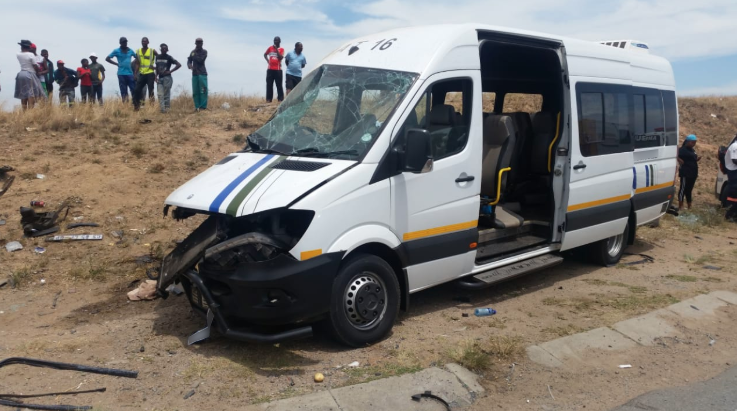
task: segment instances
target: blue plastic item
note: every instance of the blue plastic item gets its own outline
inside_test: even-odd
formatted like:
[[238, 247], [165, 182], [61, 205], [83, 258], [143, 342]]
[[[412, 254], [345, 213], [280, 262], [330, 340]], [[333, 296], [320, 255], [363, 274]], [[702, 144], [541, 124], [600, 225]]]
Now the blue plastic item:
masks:
[[475, 316], [480, 317], [486, 316], [490, 316], [496, 314], [496, 310], [492, 308], [476, 308], [474, 312]]

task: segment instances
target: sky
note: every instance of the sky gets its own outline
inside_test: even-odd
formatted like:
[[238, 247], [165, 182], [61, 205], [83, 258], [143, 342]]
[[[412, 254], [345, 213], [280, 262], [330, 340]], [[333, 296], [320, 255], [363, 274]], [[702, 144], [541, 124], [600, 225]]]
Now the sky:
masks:
[[[68, 67], [77, 68], [81, 59], [94, 52], [103, 60], [116, 47], [120, 36], [127, 36], [130, 48], [140, 47], [140, 39], [146, 35], [157, 50], [162, 42], [168, 44], [172, 56], [185, 66], [173, 75], [175, 91], [191, 90], [191, 74], [186, 68], [186, 57], [193, 48], [195, 37], [202, 37], [209, 56], [207, 62], [210, 91], [264, 96], [266, 63], [263, 54], [275, 35], [280, 35], [286, 50], [292, 49], [296, 41], [303, 42], [308, 64], [306, 70], [314, 69], [325, 55], [353, 38], [393, 28], [428, 24], [473, 22], [525, 29], [594, 41], [603, 40], [633, 39], [648, 43], [652, 53], [668, 58], [674, 67], [679, 95], [737, 94], [737, 78], [733, 75], [737, 62], [737, 0], [515, 0], [364, 0], [209, 0], [95, 0], [35, 0], [31, 3], [4, 1], [0, 22], [0, 104], [7, 110], [18, 103], [13, 98], [14, 79], [19, 67], [16, 56], [20, 39], [30, 39], [41, 49], [48, 49], [52, 60], [64, 59]], [[105, 63], [109, 76], [104, 85], [106, 95], [114, 96], [118, 89], [114, 66]]]

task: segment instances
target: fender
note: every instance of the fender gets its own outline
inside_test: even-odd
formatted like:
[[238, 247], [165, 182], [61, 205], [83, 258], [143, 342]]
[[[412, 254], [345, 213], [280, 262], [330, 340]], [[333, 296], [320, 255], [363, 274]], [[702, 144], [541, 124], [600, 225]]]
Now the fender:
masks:
[[401, 245], [400, 239], [388, 228], [384, 226], [375, 224], [356, 227], [344, 233], [333, 242], [329, 247], [328, 252], [344, 251], [346, 255], [360, 246], [371, 243], [379, 243], [385, 245], [391, 249], [395, 249]]

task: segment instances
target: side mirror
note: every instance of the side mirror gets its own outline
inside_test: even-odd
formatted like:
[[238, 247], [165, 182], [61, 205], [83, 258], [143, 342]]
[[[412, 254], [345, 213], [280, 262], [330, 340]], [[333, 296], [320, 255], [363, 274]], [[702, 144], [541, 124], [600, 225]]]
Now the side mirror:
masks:
[[432, 146], [430, 133], [424, 129], [410, 129], [406, 131], [404, 154], [400, 162], [401, 171], [416, 173], [426, 173], [432, 171], [433, 167]]

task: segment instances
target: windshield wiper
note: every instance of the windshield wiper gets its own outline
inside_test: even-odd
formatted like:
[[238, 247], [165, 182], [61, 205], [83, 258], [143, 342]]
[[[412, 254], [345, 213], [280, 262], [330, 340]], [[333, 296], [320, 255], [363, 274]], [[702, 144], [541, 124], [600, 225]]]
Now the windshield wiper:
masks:
[[358, 150], [350, 150], [330, 151], [326, 152], [314, 151], [311, 150], [318, 150], [316, 149], [309, 148], [305, 149], [299, 150], [295, 152], [305, 157], [328, 157], [342, 155], [359, 156]]
[[269, 148], [261, 148], [258, 143], [251, 139], [251, 136], [261, 137], [255, 133], [250, 135], [246, 138], [248, 146], [251, 150], [251, 152], [258, 153], [276, 154], [285, 156], [289, 156], [290, 154], [282, 152], [281, 151]]

